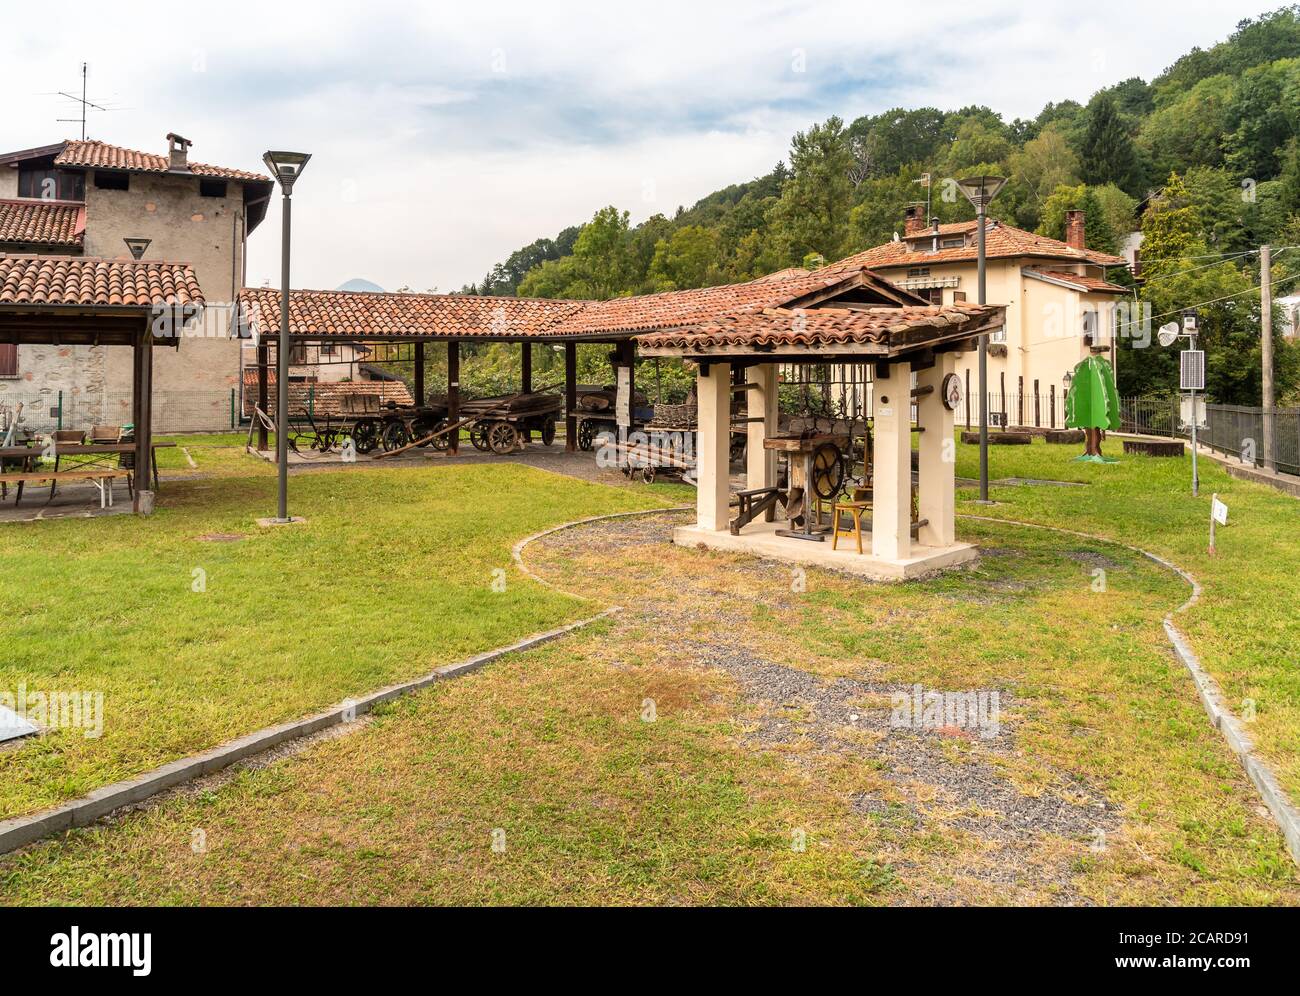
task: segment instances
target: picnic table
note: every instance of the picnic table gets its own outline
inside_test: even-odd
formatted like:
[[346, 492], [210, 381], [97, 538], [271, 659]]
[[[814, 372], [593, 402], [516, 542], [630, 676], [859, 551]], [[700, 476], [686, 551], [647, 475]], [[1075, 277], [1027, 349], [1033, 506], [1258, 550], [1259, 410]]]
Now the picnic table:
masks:
[[[113, 459], [114, 464], [120, 462], [120, 456], [135, 453], [135, 444], [130, 442], [91, 444], [56, 444], [54, 448], [55, 465], [53, 470], [45, 473], [40, 479], [49, 479], [51, 483], [50, 497], [53, 498], [58, 480], [86, 479], [89, 472], [95, 469], [105, 467], [104, 459]], [[31, 475], [38, 472], [35, 465], [45, 451], [44, 445], [34, 445], [0, 447], [0, 467], [6, 461], [22, 461], [22, 471], [15, 477], [24, 477], [32, 481]], [[155, 490], [159, 489], [159, 480], [156, 454], [158, 449], [175, 447], [175, 442], [164, 442], [152, 443], [152, 474]], [[99, 458], [79, 463], [76, 470], [59, 472], [59, 461], [67, 456], [87, 456]], [[16, 501], [21, 501], [24, 481], [16, 479], [17, 489]]]

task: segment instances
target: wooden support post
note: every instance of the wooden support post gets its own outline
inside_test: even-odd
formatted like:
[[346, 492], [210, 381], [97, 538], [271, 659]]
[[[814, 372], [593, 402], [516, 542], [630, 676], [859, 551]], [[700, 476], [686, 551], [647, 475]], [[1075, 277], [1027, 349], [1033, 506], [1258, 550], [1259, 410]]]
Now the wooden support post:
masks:
[[[260, 338], [256, 350], [258, 377], [256, 406], [264, 413], [268, 413], [268, 348], [264, 338]], [[257, 448], [259, 452], [266, 452], [269, 445], [269, 438], [266, 424], [254, 412], [254, 418], [257, 425]]]
[[134, 510], [138, 513], [149, 514], [152, 510], [154, 493], [152, 455], [152, 333], [147, 323], [137, 342], [137, 391], [135, 399], [136, 407], [133, 413], [135, 451], [134, 460]]
[[577, 424], [576, 363], [576, 343], [569, 341], [564, 344], [566, 436], [565, 443], [566, 452], [574, 452], [578, 449], [577, 440], [578, 431]]
[[414, 344], [414, 374], [413, 378], [415, 398], [416, 406], [423, 406], [426, 402], [425, 379], [425, 356], [424, 341], [419, 341]]
[[[521, 392], [527, 394], [533, 391], [531, 342], [525, 341], [520, 344], [521, 352]], [[524, 443], [531, 441], [531, 431], [521, 424], [519, 430]]]
[[[447, 344], [448, 410], [448, 418], [449, 424], [455, 424], [459, 419], [460, 383], [460, 356], [458, 340], [449, 340]], [[455, 454], [459, 452], [459, 439], [460, 433], [458, 429], [450, 434], [448, 452]]]

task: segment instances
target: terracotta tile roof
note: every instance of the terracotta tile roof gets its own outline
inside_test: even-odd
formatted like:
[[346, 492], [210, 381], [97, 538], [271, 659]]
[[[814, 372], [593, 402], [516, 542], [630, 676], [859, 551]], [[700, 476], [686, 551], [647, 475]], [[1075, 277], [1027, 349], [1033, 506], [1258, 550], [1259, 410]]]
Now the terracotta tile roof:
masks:
[[[1001, 258], [1023, 256], [1068, 259], [1100, 265], [1125, 265], [1125, 259], [1091, 250], [1076, 249], [1063, 242], [1025, 231], [1001, 222], [990, 221], [986, 230], [986, 258]], [[832, 265], [836, 267], [855, 266], [873, 269], [975, 260], [978, 254], [973, 236], [969, 245], [934, 251], [929, 248], [933, 230], [927, 230], [896, 242], [889, 242], [853, 255]], [[976, 220], [940, 226], [940, 237], [976, 233]]]
[[[170, 168], [168, 156], [142, 152], [91, 140], [79, 141], [68, 141], [54, 160], [56, 165], [125, 170], [133, 172], [168, 172]], [[270, 178], [259, 173], [192, 162], [188, 162], [189, 173], [200, 176], [229, 179], [271, 182]]]
[[863, 310], [833, 307], [802, 309], [767, 309], [756, 313], [736, 314], [679, 329], [638, 335], [637, 344], [644, 351], [664, 350], [688, 355], [713, 350], [787, 347], [830, 348], [847, 345], [877, 344], [892, 349], [968, 334], [998, 322], [1005, 311], [1002, 307], [961, 303], [943, 306], [876, 307]]
[[148, 308], [164, 304], [203, 304], [204, 300], [196, 276], [188, 263], [148, 261], [112, 260], [90, 257], [0, 255], [0, 305], [29, 304]]
[[80, 247], [83, 243], [85, 224], [85, 206], [78, 202], [31, 200], [0, 200], [0, 243], [41, 244], [55, 246]]
[[[306, 336], [335, 335], [359, 338], [382, 336], [478, 336], [494, 338], [528, 337], [547, 333], [568, 315], [582, 308], [585, 302], [503, 297], [298, 290], [290, 292], [290, 334]], [[266, 288], [244, 288], [239, 295], [241, 317], [250, 332], [275, 333], [280, 321], [280, 291]]]
[[1126, 295], [1131, 293], [1133, 289], [1098, 278], [1067, 271], [1054, 270], [1043, 267], [1027, 267], [1022, 269], [1022, 273], [1027, 276], [1052, 282], [1066, 284], [1086, 292], [1110, 293]]
[[559, 334], [590, 334], [646, 331], [683, 325], [715, 317], [723, 313], [752, 312], [787, 304], [805, 296], [843, 283], [858, 271], [837, 267], [812, 272], [800, 271], [784, 276], [777, 274], [744, 283], [631, 297], [624, 297], [591, 303], [567, 319], [555, 332]]
[[[612, 299], [602, 302], [495, 297], [320, 291], [292, 291], [290, 296], [291, 334], [306, 336], [336, 335], [359, 338], [408, 335], [499, 338], [624, 335], [691, 324], [725, 314], [750, 313], [803, 301], [807, 297], [839, 287], [873, 286], [907, 304], [921, 300], [862, 269], [835, 267], [812, 272], [798, 271], [773, 275], [745, 283]], [[240, 294], [241, 317], [248, 332], [275, 333], [279, 324], [279, 291], [266, 288], [245, 288]]]

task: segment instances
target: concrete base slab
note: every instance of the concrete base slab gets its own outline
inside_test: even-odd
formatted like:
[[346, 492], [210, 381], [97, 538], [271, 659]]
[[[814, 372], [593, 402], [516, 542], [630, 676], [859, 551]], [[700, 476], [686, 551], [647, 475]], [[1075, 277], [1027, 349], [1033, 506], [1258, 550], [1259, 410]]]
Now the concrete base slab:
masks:
[[758, 522], [747, 525], [740, 535], [704, 529], [694, 525], [675, 528], [673, 535], [674, 544], [686, 547], [702, 546], [714, 550], [745, 553], [764, 558], [827, 568], [881, 580], [906, 580], [971, 561], [978, 557], [978, 548], [972, 544], [958, 543], [945, 547], [913, 545], [911, 556], [901, 561], [884, 560], [870, 555], [869, 537], [864, 534], [864, 554], [858, 554], [853, 538], [841, 536], [838, 549], [832, 550], [830, 536], [823, 542], [813, 542], [776, 535], [776, 530], [785, 527], [785, 523]]
[[265, 528], [271, 527], [306, 524], [308, 520], [303, 517], [292, 516], [283, 520], [276, 517], [264, 518], [260, 518], [256, 520], [258, 526]]

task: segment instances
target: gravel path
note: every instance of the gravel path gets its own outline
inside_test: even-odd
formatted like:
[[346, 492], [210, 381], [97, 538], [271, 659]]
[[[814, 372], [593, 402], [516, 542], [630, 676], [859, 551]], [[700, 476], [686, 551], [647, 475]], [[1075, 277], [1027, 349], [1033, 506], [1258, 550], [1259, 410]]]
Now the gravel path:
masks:
[[[676, 664], [721, 669], [737, 681], [742, 698], [737, 719], [743, 741], [758, 749], [781, 751], [793, 764], [816, 765], [816, 754], [858, 755], [880, 769], [904, 802], [860, 794], [848, 800], [854, 811], [891, 827], [959, 829], [977, 835], [998, 853], [995, 872], [986, 867], [970, 873], [979, 878], [1029, 876], [1040, 887], [1049, 878], [1059, 902], [1080, 901], [1070, 888], [1068, 862], [1044, 869], [1033, 853], [1046, 834], [1083, 842], [1119, 826], [1118, 813], [1097, 790], [1063, 777], [1054, 779], [1071, 798], [1050, 790], [1024, 795], [996, 767], [997, 759], [1018, 752], [1009, 723], [987, 739], [970, 730], [900, 728], [890, 724], [889, 695], [910, 690], [910, 686], [872, 681], [865, 665], [861, 677], [824, 678], [784, 662], [736, 603], [740, 591], [746, 603], [788, 612], [791, 565], [748, 558], [710, 567], [703, 561], [684, 571], [665, 570], [672, 558], [685, 555], [668, 541], [672, 525], [686, 520], [682, 512], [593, 523], [546, 536], [523, 552], [531, 569], [565, 588], [564, 570], [581, 570], [586, 594], [625, 605], [611, 639], [635, 643]], [[640, 592], [635, 601], [604, 580], [615, 563], [620, 577]], [[1015, 710], [1015, 696], [999, 689], [1001, 711]], [[1089, 561], [1089, 554], [1080, 550], [1072, 556]], [[946, 901], [940, 894], [921, 901]], [[951, 749], [959, 738], [961, 751]]]

